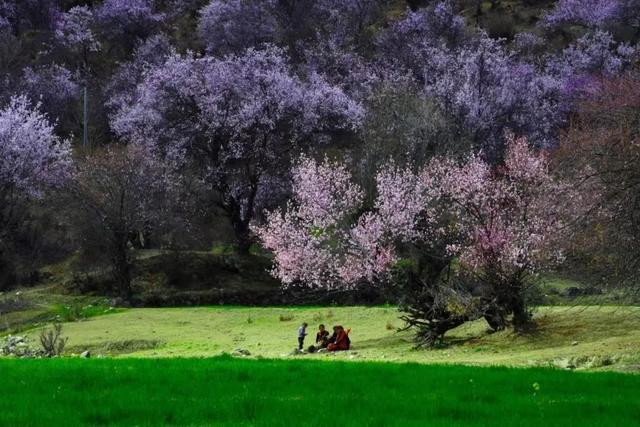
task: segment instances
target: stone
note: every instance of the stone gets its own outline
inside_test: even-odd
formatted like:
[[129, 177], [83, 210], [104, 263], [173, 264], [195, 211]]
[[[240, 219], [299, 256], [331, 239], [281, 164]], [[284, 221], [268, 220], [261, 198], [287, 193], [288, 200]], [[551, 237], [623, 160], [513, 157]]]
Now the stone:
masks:
[[82, 358], [90, 358], [91, 356], [91, 355], [90, 351], [87, 350], [85, 351], [80, 354], [81, 359]]
[[250, 356], [251, 354], [248, 350], [240, 348], [238, 348], [233, 351], [233, 355], [240, 356]]
[[554, 367], [555, 366], [562, 369], [567, 369], [571, 370], [576, 369], [576, 365], [575, 364], [571, 359], [565, 358], [561, 358], [553, 360]]

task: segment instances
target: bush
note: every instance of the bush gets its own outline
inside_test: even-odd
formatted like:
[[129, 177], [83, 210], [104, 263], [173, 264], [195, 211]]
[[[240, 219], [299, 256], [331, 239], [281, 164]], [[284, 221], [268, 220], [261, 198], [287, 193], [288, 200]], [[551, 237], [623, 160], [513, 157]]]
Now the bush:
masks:
[[68, 339], [69, 338], [61, 336], [62, 332], [62, 323], [55, 323], [51, 329], [43, 329], [39, 336], [41, 345], [45, 355], [49, 357], [61, 356]]

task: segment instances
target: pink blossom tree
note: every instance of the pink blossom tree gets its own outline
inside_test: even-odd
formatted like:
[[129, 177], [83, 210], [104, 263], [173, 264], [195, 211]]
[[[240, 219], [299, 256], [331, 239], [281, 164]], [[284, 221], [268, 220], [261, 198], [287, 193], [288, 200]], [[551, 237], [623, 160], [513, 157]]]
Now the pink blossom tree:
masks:
[[504, 328], [506, 316], [512, 314], [514, 325], [521, 326], [528, 322], [526, 295], [533, 276], [562, 260], [562, 243], [568, 236], [573, 221], [587, 209], [588, 204], [581, 194], [568, 182], [554, 178], [549, 169], [548, 159], [544, 153], [536, 153], [528, 145], [526, 139], [515, 139], [511, 137], [508, 141], [504, 164], [493, 169], [478, 157], [472, 157], [465, 164], [448, 168], [442, 180], [442, 194], [448, 201], [458, 237], [458, 241], [449, 245], [447, 250], [459, 259], [462, 268], [474, 274], [481, 286], [487, 319], [493, 328]]
[[[447, 298], [443, 297], [439, 277], [449, 261], [431, 255], [439, 250], [434, 240], [439, 214], [438, 192], [434, 180], [434, 171], [427, 169], [419, 173], [390, 164], [381, 170], [376, 179], [378, 194], [370, 209], [366, 208], [363, 190], [353, 182], [346, 166], [326, 161], [319, 164], [304, 157], [293, 169], [293, 197], [286, 209], [270, 212], [264, 225], [252, 228], [266, 247], [274, 252], [276, 262], [272, 273], [287, 286], [294, 284], [329, 290], [348, 289], [391, 280], [402, 295], [402, 307], [408, 323], [419, 327], [418, 340], [420, 344], [431, 345], [448, 330], [466, 321], [469, 316], [453, 314], [447, 307]], [[412, 257], [411, 265], [416, 267], [416, 272], [397, 272], [398, 265]], [[449, 256], [441, 249], [442, 258]]]
[[[298, 283], [331, 289], [338, 287], [348, 288], [362, 282], [373, 283], [392, 278], [398, 265], [411, 258], [415, 264], [429, 264], [428, 268], [418, 267], [420, 289], [411, 294], [420, 301], [407, 303], [405, 319], [422, 328], [421, 338], [431, 343], [448, 329], [483, 314], [494, 328], [504, 328], [507, 316], [513, 314], [514, 325], [521, 326], [528, 321], [526, 293], [532, 277], [562, 259], [561, 244], [570, 229], [570, 222], [579, 215], [584, 201], [570, 184], [555, 178], [550, 171], [546, 155], [532, 150], [525, 139], [508, 138], [504, 165], [494, 167], [475, 155], [461, 164], [447, 159], [435, 159], [419, 170], [388, 165], [379, 172], [377, 179], [377, 195], [371, 209], [364, 208], [362, 190], [352, 182], [345, 166], [326, 162], [319, 164], [304, 158], [295, 168], [293, 174], [294, 196], [286, 210], [270, 212], [265, 225], [253, 228], [264, 245], [275, 253], [274, 275], [286, 284]], [[454, 297], [461, 308], [453, 310], [453, 282], [442, 281], [445, 270], [473, 284], [464, 286], [465, 298]]]

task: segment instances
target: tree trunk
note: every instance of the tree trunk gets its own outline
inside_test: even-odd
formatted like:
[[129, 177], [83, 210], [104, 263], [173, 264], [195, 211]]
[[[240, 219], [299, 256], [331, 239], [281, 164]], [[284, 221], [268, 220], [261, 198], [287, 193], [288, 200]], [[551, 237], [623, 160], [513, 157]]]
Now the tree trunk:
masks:
[[249, 225], [247, 221], [240, 220], [233, 223], [233, 227], [236, 240], [237, 252], [242, 255], [246, 255], [249, 254], [252, 243], [250, 232]]
[[506, 316], [504, 312], [501, 308], [494, 304], [484, 309], [484, 316], [483, 316], [487, 323], [493, 331], [497, 331], [504, 330], [506, 326], [507, 322]]
[[130, 301], [132, 296], [131, 281], [131, 263], [129, 257], [129, 251], [127, 245], [128, 240], [125, 233], [123, 236], [118, 236], [116, 245], [112, 260], [113, 260], [113, 272], [116, 283], [118, 295], [127, 301]]
[[243, 209], [242, 203], [237, 201], [231, 196], [227, 206], [227, 210], [230, 214], [231, 222], [235, 235], [238, 253], [242, 255], [248, 254], [252, 243], [250, 225], [253, 214], [258, 187], [257, 183], [259, 178], [256, 176], [252, 176], [249, 194], [247, 196], [246, 205]]
[[88, 91], [87, 84], [85, 84], [83, 90], [83, 146], [86, 147], [88, 146]]
[[520, 294], [516, 298], [515, 294], [511, 306], [511, 310], [513, 314], [513, 319], [512, 321], [515, 329], [520, 330], [527, 326], [530, 322], [530, 316], [525, 304], [524, 300]]

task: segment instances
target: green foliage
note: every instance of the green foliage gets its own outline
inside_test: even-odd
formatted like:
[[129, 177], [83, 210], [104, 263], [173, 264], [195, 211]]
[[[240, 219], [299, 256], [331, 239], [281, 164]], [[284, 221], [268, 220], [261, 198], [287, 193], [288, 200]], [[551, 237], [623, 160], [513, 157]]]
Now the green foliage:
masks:
[[640, 376], [611, 373], [576, 373], [545, 369], [518, 369], [404, 364], [356, 363], [327, 363], [307, 361], [240, 360], [227, 357], [210, 359], [136, 360], [91, 360], [69, 359], [39, 360], [2, 360], [0, 365], [3, 381], [3, 397], [0, 401], [0, 425], [181, 425], [254, 426], [327, 425], [327, 416], [319, 416], [318, 407], [338, 414], [337, 424], [344, 426], [410, 426], [414, 425], [447, 426], [461, 425], [470, 426], [553, 426], [558, 425], [605, 426], [636, 425], [640, 415]]
[[256, 243], [254, 243], [250, 245], [249, 250], [249, 254], [255, 256], [263, 256], [268, 253], [262, 247], [262, 246]]
[[235, 248], [231, 245], [227, 245], [222, 244], [214, 246], [211, 250], [212, 255], [222, 256], [231, 256], [235, 254]]

